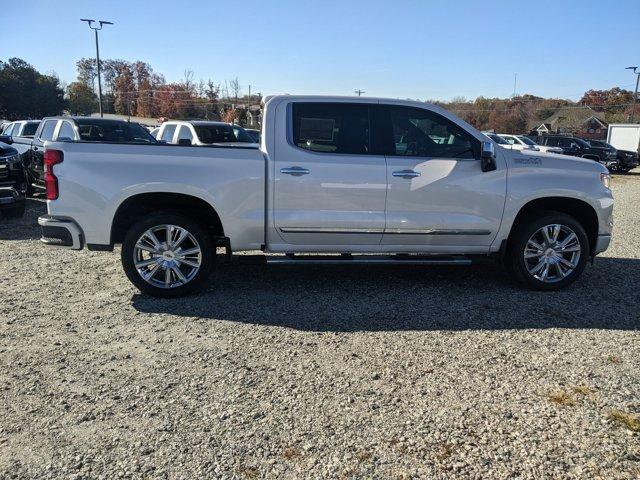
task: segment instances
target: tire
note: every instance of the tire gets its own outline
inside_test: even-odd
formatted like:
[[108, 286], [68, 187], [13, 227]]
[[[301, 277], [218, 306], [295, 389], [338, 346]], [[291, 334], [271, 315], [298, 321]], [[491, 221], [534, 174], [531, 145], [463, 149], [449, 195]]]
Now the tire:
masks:
[[[507, 272], [517, 281], [531, 289], [549, 291], [562, 289], [577, 280], [583, 271], [590, 255], [589, 240], [583, 227], [577, 220], [566, 214], [558, 212], [541, 212], [529, 216], [520, 221], [512, 235], [509, 243], [507, 260], [508, 264]], [[544, 232], [545, 226], [551, 241], [547, 242]], [[555, 234], [556, 242], [552, 241]], [[563, 242], [567, 245], [562, 247]]]
[[25, 213], [25, 202], [21, 201], [16, 205], [6, 208], [1, 211], [3, 216], [6, 218], [22, 218]]
[[[160, 212], [137, 221], [128, 231], [122, 244], [121, 259], [123, 268], [128, 278], [141, 292], [155, 297], [170, 298], [183, 296], [202, 288], [206, 283], [214, 265], [216, 251], [211, 237], [207, 230], [197, 222], [182, 214], [170, 212]], [[167, 225], [171, 232], [171, 246], [167, 242]], [[183, 256], [181, 252], [193, 251], [199, 249], [199, 253], [193, 253]], [[150, 230], [153, 234], [154, 239], [148, 234]], [[143, 272], [148, 278], [143, 278]], [[137, 245], [143, 245], [142, 249]]]

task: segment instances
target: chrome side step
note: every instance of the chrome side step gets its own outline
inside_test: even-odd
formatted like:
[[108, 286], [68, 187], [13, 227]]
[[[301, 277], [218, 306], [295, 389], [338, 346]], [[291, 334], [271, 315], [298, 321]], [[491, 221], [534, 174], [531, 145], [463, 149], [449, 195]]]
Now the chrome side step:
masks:
[[404, 265], [408, 264], [413, 265], [468, 265], [472, 263], [471, 259], [461, 256], [430, 255], [430, 256], [410, 254], [392, 255], [351, 255], [347, 254], [337, 255], [311, 255], [303, 254], [299, 255], [287, 254], [283, 256], [267, 255], [266, 260], [268, 264], [283, 265], [308, 265], [313, 264], [334, 265], [369, 264]]

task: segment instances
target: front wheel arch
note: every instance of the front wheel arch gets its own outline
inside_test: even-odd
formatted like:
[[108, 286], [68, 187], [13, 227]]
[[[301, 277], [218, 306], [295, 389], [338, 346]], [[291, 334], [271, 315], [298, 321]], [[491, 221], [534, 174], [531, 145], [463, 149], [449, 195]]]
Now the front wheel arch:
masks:
[[594, 208], [585, 201], [569, 197], [545, 197], [532, 200], [525, 204], [519, 211], [511, 227], [507, 243], [508, 246], [513, 238], [514, 233], [522, 220], [533, 214], [552, 211], [566, 214], [577, 220], [585, 230], [589, 242], [590, 254], [593, 255], [593, 251], [597, 242], [599, 227], [599, 222], [597, 214]]

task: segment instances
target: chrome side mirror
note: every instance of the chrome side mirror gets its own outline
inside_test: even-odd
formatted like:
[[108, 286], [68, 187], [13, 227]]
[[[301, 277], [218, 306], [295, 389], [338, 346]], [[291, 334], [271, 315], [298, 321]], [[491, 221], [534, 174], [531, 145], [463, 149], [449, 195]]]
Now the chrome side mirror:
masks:
[[481, 170], [484, 172], [493, 171], [497, 169], [497, 165], [495, 159], [495, 146], [493, 142], [489, 141], [482, 141], [481, 146]]

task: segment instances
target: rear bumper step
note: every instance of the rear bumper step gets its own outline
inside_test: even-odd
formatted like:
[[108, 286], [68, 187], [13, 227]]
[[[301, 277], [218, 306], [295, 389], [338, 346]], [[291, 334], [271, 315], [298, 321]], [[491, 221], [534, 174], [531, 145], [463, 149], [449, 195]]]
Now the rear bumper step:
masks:
[[64, 219], [60, 219], [46, 215], [38, 218], [38, 222], [42, 229], [42, 234], [41, 241], [48, 245], [69, 248], [74, 250], [78, 250], [82, 249], [83, 245], [82, 233], [79, 227], [72, 220]]
[[269, 255], [265, 258], [268, 264], [292, 265], [294, 264], [298, 265], [321, 264], [327, 265], [354, 264], [368, 264], [405, 265], [409, 264], [414, 265], [468, 265], [472, 263], [471, 259], [465, 257], [459, 256], [429, 255], [431, 256], [409, 254], [393, 255], [299, 255], [288, 254], [284, 256], [275, 256]]

